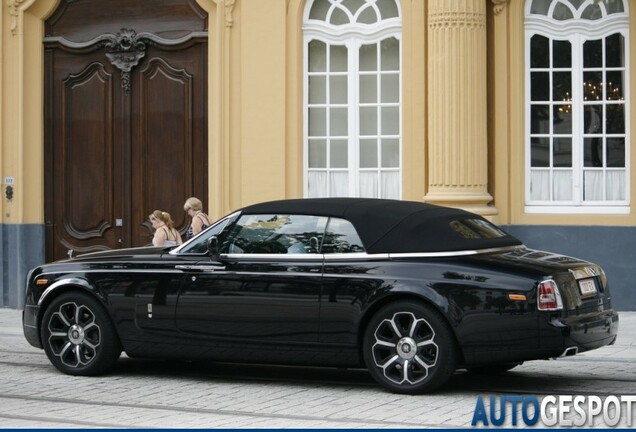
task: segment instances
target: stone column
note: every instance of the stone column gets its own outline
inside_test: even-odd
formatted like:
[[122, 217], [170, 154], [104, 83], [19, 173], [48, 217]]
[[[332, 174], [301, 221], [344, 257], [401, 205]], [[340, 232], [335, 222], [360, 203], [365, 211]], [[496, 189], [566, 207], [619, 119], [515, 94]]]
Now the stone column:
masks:
[[486, 0], [428, 0], [428, 7], [428, 137], [428, 192], [424, 200], [432, 203], [463, 208], [484, 215], [496, 214], [496, 209], [488, 205], [493, 199], [488, 192], [487, 85]]

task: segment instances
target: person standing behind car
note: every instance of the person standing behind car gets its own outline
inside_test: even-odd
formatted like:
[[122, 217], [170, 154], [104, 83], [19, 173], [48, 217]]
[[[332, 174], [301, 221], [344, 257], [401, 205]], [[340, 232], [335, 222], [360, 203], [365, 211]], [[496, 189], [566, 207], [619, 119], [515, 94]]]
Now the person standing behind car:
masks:
[[186, 238], [189, 239], [196, 235], [211, 225], [208, 215], [202, 211], [202, 203], [197, 197], [189, 197], [184, 204], [184, 210], [192, 218], [191, 224], [186, 233]]
[[156, 210], [151, 214], [149, 215], [149, 219], [153, 227], [156, 230], [152, 241], [154, 246], [175, 246], [183, 243], [181, 236], [174, 227], [173, 222], [169, 213], [160, 210]]

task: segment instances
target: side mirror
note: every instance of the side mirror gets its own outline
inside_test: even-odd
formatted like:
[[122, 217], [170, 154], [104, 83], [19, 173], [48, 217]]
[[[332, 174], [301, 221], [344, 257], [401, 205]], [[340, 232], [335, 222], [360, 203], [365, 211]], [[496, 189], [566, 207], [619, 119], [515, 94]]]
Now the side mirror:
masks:
[[211, 236], [207, 241], [207, 251], [208, 255], [216, 259], [218, 259], [219, 254], [218, 237], [216, 236]]

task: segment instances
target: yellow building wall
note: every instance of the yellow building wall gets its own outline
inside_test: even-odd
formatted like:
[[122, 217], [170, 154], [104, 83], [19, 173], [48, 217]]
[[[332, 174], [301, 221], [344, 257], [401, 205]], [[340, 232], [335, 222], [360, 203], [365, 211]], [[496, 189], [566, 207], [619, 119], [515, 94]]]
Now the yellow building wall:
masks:
[[403, 170], [403, 198], [418, 201], [423, 200], [427, 192], [427, 132], [428, 128], [427, 115], [427, 36], [426, 28], [427, 16], [426, 1], [402, 1], [402, 72], [403, 86], [402, 99], [403, 103], [402, 116], [403, 148], [402, 162]]
[[287, 158], [285, 152], [285, 133], [286, 25], [286, 0], [243, 0], [240, 5], [241, 9], [241, 20], [239, 29], [241, 66], [238, 75], [240, 79], [240, 108], [241, 136], [233, 153], [240, 159], [241, 182], [233, 187], [238, 189], [241, 201], [233, 204], [249, 204], [260, 201], [285, 198], [285, 191]]
[[[42, 166], [43, 168], [43, 91], [42, 18], [48, 15], [56, 5], [56, 1], [43, 1], [24, 3], [20, 1], [13, 1], [14, 7], [9, 7], [9, 3], [3, 4], [2, 29], [2, 64], [1, 121], [2, 141], [0, 146], [1, 150], [2, 177], [14, 177], [14, 200], [2, 199], [2, 223], [43, 223], [44, 204]], [[23, 13], [23, 8], [30, 6], [29, 13]]]
[[[228, 205], [224, 207], [226, 212], [241, 206], [264, 200], [301, 197], [303, 193], [303, 40], [302, 29], [305, 0], [242, 0], [235, 3], [231, 30], [227, 36], [231, 39], [229, 81], [231, 89], [229, 146]], [[404, 18], [403, 31], [403, 149], [403, 198], [422, 200], [426, 193], [426, 114], [426, 26], [426, 3], [420, 0], [406, 0], [401, 3]]]
[[[209, 180], [209, 199], [211, 216], [220, 216], [238, 207], [262, 200], [299, 197], [303, 194], [303, 44], [302, 26], [305, 0], [197, 0], [209, 14]], [[15, 179], [13, 201], [0, 200], [2, 223], [44, 223], [43, 128], [43, 22], [56, 8], [58, 0], [3, 1], [0, 16], [0, 166], [3, 178], [9, 176]], [[524, 47], [523, 0], [505, 1], [487, 1], [487, 56], [488, 192], [493, 196], [494, 220], [502, 224], [636, 225], [635, 212], [625, 215], [548, 215], [526, 214], [524, 210]], [[428, 61], [434, 53], [429, 52], [428, 25], [429, 0], [401, 0], [403, 26], [402, 38], [403, 94], [402, 126], [403, 142], [403, 199], [425, 200], [429, 190], [429, 141], [431, 122], [427, 98], [429, 91]], [[631, 10], [630, 58], [636, 58], [636, 14]], [[635, 174], [636, 152], [631, 151], [631, 202], [636, 198]], [[630, 109], [630, 124], [635, 125], [636, 114]], [[630, 77], [630, 88], [636, 88], [633, 72]]]

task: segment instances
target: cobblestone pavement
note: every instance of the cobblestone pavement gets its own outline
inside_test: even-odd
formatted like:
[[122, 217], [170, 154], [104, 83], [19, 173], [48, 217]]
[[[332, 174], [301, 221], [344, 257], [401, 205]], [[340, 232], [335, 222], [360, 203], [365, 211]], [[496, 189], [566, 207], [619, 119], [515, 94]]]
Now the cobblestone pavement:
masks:
[[[20, 311], [0, 308], [0, 428], [346, 428], [470, 428], [478, 396], [502, 395], [597, 395], [604, 398], [610, 395], [636, 395], [636, 312], [620, 313], [619, 339], [615, 345], [559, 360], [527, 362], [504, 376], [492, 377], [458, 371], [448, 385], [432, 395], [406, 396], [388, 393], [375, 384], [366, 371], [243, 365], [209, 364], [133, 360], [122, 356], [114, 373], [100, 377], [74, 377], [61, 374], [49, 363], [43, 351], [30, 347], [22, 335]], [[624, 417], [619, 426], [628, 426]]]

